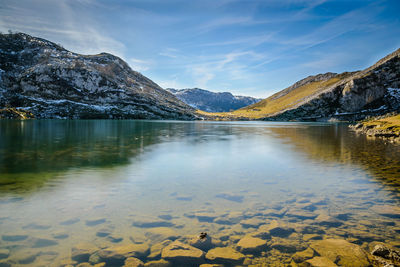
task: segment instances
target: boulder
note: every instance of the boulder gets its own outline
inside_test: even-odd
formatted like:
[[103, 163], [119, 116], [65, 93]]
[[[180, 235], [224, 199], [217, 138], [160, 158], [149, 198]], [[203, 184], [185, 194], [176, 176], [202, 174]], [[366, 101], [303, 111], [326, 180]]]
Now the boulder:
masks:
[[173, 242], [170, 240], [165, 240], [165, 241], [157, 243], [151, 246], [150, 250], [150, 254], [146, 257], [149, 259], [156, 259], [161, 257], [161, 253], [163, 248], [169, 245], [169, 244]]
[[130, 257], [126, 259], [124, 263], [123, 267], [143, 267], [144, 265], [144, 263], [140, 260], [136, 258], [132, 257]]
[[267, 246], [267, 241], [266, 241], [262, 239], [250, 236], [245, 236], [237, 243], [237, 247], [240, 252], [244, 253], [257, 254], [265, 250], [266, 250]]
[[375, 256], [379, 257], [396, 262], [396, 263], [400, 263], [400, 251], [399, 251], [389, 248], [383, 244], [377, 244], [372, 251], [371, 254]]
[[78, 262], [87, 262], [89, 259], [90, 255], [94, 253], [100, 249], [96, 246], [90, 243], [80, 243], [75, 245], [74, 245], [71, 250], [71, 259]]
[[147, 267], [170, 267], [172, 266], [171, 263], [163, 259], [159, 259], [161, 260], [153, 261], [146, 262], [144, 266]]
[[258, 229], [258, 231], [263, 232], [268, 232], [271, 236], [286, 237], [293, 233], [295, 231], [291, 226], [290, 228], [287, 224], [273, 220], [275, 221], [271, 221], [268, 225], [261, 225]]
[[302, 251], [306, 249], [308, 247], [305, 243], [298, 239], [294, 238], [288, 238], [272, 237], [269, 244], [270, 247], [279, 251], [283, 253], [294, 253], [298, 251]]
[[162, 258], [170, 261], [175, 262], [175, 264], [192, 264], [201, 263], [203, 260], [204, 256], [204, 252], [201, 250], [192, 246], [183, 243], [179, 241], [175, 241], [170, 244], [164, 248], [162, 250], [161, 256]]
[[100, 250], [97, 253], [101, 261], [105, 261], [107, 265], [123, 265], [125, 260], [130, 257], [143, 258], [147, 256], [149, 252], [149, 246], [146, 244], [127, 244], [123, 245], [115, 246]]
[[297, 263], [303, 262], [309, 259], [313, 258], [313, 257], [315, 253], [313, 249], [309, 248], [306, 248], [308, 249], [298, 252], [296, 252], [292, 257], [293, 261]]
[[232, 248], [228, 247], [218, 247], [212, 249], [207, 252], [206, 256], [205, 256], [207, 260], [213, 261], [217, 263], [228, 264], [242, 264], [243, 261], [245, 257], [245, 255], [239, 252]]
[[194, 247], [195, 247], [204, 251], [206, 251], [212, 248], [213, 246], [212, 238], [206, 233], [200, 233], [199, 235], [194, 237], [189, 240], [189, 244]]
[[310, 247], [316, 251], [319, 255], [328, 259], [332, 261], [341, 266], [356, 267], [370, 266], [370, 262], [367, 253], [359, 246], [342, 239], [327, 239], [325, 240], [321, 240], [311, 243]]
[[337, 266], [334, 262], [327, 258], [323, 257], [314, 257], [314, 258], [307, 260], [304, 265], [306, 266], [315, 267], [337, 267]]

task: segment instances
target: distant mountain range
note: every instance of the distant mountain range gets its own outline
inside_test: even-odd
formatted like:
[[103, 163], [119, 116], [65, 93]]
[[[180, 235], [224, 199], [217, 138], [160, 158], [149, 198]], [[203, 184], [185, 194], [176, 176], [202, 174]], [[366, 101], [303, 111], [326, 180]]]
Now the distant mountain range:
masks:
[[179, 89], [167, 88], [166, 90], [172, 93], [179, 99], [190, 106], [197, 109], [208, 112], [226, 112], [238, 109], [246, 106], [251, 105], [256, 103], [263, 99], [259, 99], [247, 96], [235, 96], [228, 92], [213, 92], [206, 90], [198, 88], [186, 89]]
[[276, 120], [280, 121], [295, 120], [301, 121], [308, 120], [325, 120], [329, 119], [350, 120], [359, 120], [369, 116], [381, 115], [390, 112], [400, 112], [400, 48], [398, 50], [383, 58], [372, 66], [362, 71], [346, 72], [340, 74], [334, 73], [319, 74], [314, 76], [310, 76], [297, 82], [291, 86], [255, 104], [248, 106], [225, 115], [231, 119], [245, 118], [254, 119]]
[[14, 108], [27, 110], [37, 118], [69, 118], [73, 119], [100, 118], [113, 119], [118, 118], [129, 119], [193, 119], [197, 117], [194, 109], [187, 105], [146, 77], [133, 70], [121, 59], [110, 54], [104, 53], [89, 56], [77, 54], [69, 51], [52, 42], [21, 33], [14, 34], [0, 34], [0, 108]]

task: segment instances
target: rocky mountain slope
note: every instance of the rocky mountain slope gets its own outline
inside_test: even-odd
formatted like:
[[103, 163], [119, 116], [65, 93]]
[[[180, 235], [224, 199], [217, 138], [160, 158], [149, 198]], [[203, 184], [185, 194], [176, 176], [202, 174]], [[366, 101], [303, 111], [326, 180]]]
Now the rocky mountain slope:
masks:
[[347, 120], [359, 120], [371, 115], [379, 115], [394, 111], [400, 111], [400, 48], [398, 50], [380, 60], [372, 66], [362, 71], [350, 72], [340, 73], [342, 74], [330, 73], [321, 74], [314, 76], [310, 76], [304, 79], [260, 102], [236, 111], [225, 116], [254, 118], [257, 119], [263, 118], [267, 120], [324, 120], [332, 118]]
[[10, 108], [25, 109], [38, 118], [121, 118], [144, 119], [192, 119], [196, 117], [194, 109], [180, 101], [172, 94], [164, 90], [152, 81], [139, 73], [132, 70], [124, 61], [117, 57], [106, 53], [95, 55], [82, 55], [71, 52], [49, 41], [20, 33], [14, 34], [0, 34], [0, 108]]
[[238, 109], [256, 103], [261, 100], [252, 97], [244, 96], [235, 96], [228, 92], [213, 92], [206, 90], [197, 88], [187, 89], [179, 89], [167, 88], [166, 90], [172, 93], [181, 100], [192, 107], [203, 111], [210, 112], [225, 112]]

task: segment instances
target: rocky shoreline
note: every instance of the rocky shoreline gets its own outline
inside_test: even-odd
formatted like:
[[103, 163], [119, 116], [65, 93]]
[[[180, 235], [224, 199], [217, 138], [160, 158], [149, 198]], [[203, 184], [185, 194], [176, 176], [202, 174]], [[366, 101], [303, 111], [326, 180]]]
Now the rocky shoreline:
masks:
[[360, 122], [354, 125], [349, 125], [350, 129], [354, 130], [355, 132], [365, 134], [370, 137], [379, 137], [387, 139], [393, 142], [400, 142], [400, 115], [388, 114], [388, 115], [377, 117]]

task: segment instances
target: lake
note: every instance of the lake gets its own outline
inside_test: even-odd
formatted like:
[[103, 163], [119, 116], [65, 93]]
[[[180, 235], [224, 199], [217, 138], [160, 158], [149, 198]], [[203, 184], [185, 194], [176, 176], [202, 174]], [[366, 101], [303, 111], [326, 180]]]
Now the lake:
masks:
[[[145, 262], [159, 259], [161, 249], [175, 239], [188, 243], [203, 231], [212, 241], [203, 251], [215, 247], [230, 247], [242, 251], [247, 257], [230, 263], [276, 265], [289, 264], [296, 252], [306, 250], [311, 243], [327, 238], [344, 239], [369, 251], [375, 242], [382, 242], [400, 248], [400, 146], [381, 139], [373, 139], [351, 132], [346, 124], [277, 122], [204, 122], [109, 120], [28, 120], [24, 121], [0, 120], [0, 266], [14, 265], [29, 266], [66, 266], [88, 261], [93, 263], [107, 262], [107, 266], [122, 265], [125, 258], [111, 257], [112, 249], [131, 245], [136, 251], [132, 255]], [[265, 234], [258, 237], [266, 242], [257, 247], [237, 247], [237, 243], [245, 236], [264, 229]], [[97, 256], [96, 251], [108, 249], [109, 254]]]

